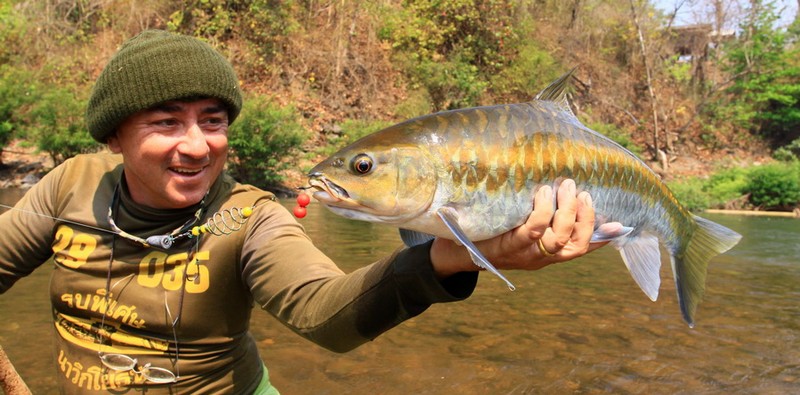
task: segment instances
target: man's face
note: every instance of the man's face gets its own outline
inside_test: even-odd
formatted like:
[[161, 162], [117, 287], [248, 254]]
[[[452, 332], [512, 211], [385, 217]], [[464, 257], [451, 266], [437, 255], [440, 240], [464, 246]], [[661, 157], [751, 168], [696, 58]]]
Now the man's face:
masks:
[[108, 145], [112, 152], [122, 153], [127, 184], [135, 202], [154, 208], [166, 209], [183, 208], [199, 203], [223, 169], [227, 156], [227, 144], [228, 116], [226, 107], [218, 99], [202, 99], [194, 102], [170, 101], [133, 114], [120, 124], [115, 135], [109, 138]]

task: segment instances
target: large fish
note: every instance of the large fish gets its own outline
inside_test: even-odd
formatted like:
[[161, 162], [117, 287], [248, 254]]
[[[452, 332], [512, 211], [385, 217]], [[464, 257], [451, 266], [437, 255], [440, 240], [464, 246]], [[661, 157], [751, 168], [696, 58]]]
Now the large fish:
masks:
[[[426, 239], [421, 234], [457, 240], [469, 249], [475, 264], [499, 276], [513, 288], [471, 242], [493, 237], [521, 225], [532, 211], [532, 198], [541, 185], [557, 185], [560, 179], [573, 178], [580, 190], [588, 191], [592, 196], [597, 219], [596, 226], [610, 222], [620, 222], [626, 230], [610, 242], [619, 251], [634, 280], [651, 300], [656, 301], [660, 284], [660, 239], [669, 253], [683, 318], [692, 327], [696, 307], [704, 293], [708, 260], [730, 249], [741, 239], [740, 235], [720, 225], [692, 214], [684, 208], [657, 175], [632, 153], [606, 137], [584, 126], [570, 110], [565, 89], [571, 76], [571, 71], [558, 79], [527, 103], [460, 109], [418, 117], [384, 129], [358, 140], [315, 166], [309, 173], [309, 187], [315, 189], [313, 196], [335, 213], [353, 219], [390, 224], [399, 227], [407, 245]], [[609, 238], [597, 229], [592, 240], [599, 241]]]

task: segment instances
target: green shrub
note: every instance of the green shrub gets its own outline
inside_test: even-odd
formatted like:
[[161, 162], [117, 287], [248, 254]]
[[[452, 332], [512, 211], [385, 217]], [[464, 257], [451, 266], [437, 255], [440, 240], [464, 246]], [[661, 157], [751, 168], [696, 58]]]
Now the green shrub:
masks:
[[279, 173], [290, 165], [289, 159], [298, 152], [299, 147], [306, 140], [306, 134], [297, 120], [299, 116], [293, 107], [280, 107], [263, 96], [248, 98], [238, 119], [230, 126], [228, 139], [230, 151], [228, 166], [231, 175], [241, 182], [248, 183], [261, 187], [274, 186], [284, 178]]
[[678, 179], [668, 182], [668, 186], [680, 203], [686, 208], [691, 211], [701, 211], [710, 207], [710, 201], [708, 195], [704, 191], [704, 187], [705, 181], [699, 178], [693, 177], [692, 178]]
[[28, 41], [25, 36], [25, 26], [28, 22], [24, 16], [16, 10], [15, 5], [8, 1], [2, 1], [0, 4], [0, 40], [3, 44], [0, 48], [0, 64], [7, 64], [16, 56], [25, 41]]
[[506, 0], [425, 0], [403, 3], [402, 7], [386, 6], [381, 11], [384, 25], [379, 28], [379, 37], [392, 45], [395, 56], [395, 61], [410, 79], [413, 89], [423, 88], [427, 90], [435, 111], [474, 106], [487, 87], [489, 79], [507, 64], [514, 51], [507, 50], [520, 38], [513, 26], [519, 25], [513, 2]]
[[23, 115], [27, 107], [35, 101], [37, 90], [32, 78], [32, 74], [24, 69], [11, 67], [3, 64], [0, 68], [0, 101], [0, 150], [7, 145], [10, 140], [18, 136], [22, 131], [21, 127], [25, 121]]
[[510, 61], [508, 67], [503, 68], [495, 75], [491, 77], [491, 90], [500, 95], [513, 95], [530, 101], [540, 91], [557, 78], [562, 69], [552, 55], [533, 41], [523, 42], [516, 57]]
[[800, 163], [773, 163], [751, 169], [749, 180], [745, 190], [750, 194], [750, 201], [753, 205], [767, 210], [774, 209], [788, 209], [800, 204]]
[[710, 207], [717, 207], [721, 208], [726, 207], [726, 204], [741, 197], [746, 194], [746, 188], [750, 178], [749, 170], [741, 168], [733, 168], [720, 171], [714, 174], [706, 181], [702, 191], [708, 196]]
[[417, 59], [407, 54], [398, 54], [395, 58], [400, 65], [411, 74], [412, 87], [421, 87], [425, 89], [430, 97], [435, 111], [471, 107], [476, 105], [479, 97], [483, 94], [488, 84], [481, 76], [477, 67], [464, 60], [462, 57], [456, 56], [451, 60], [434, 61], [429, 59]]
[[70, 89], [62, 88], [57, 88], [43, 93], [32, 106], [27, 116], [27, 138], [34, 141], [38, 149], [49, 154], [56, 166], [65, 160], [78, 154], [92, 152], [100, 148], [100, 144], [95, 141], [86, 130], [84, 114], [86, 106], [86, 99], [78, 98]]
[[795, 161], [800, 160], [800, 138], [797, 138], [790, 143], [775, 150], [773, 154], [774, 158], [781, 161]]
[[678, 55], [675, 55], [665, 60], [664, 65], [666, 74], [670, 76], [671, 79], [679, 83], [687, 83], [691, 81], [693, 77], [692, 74], [692, 63], [690, 62], [681, 61]]
[[714, 174], [706, 180], [695, 177], [676, 180], [669, 182], [669, 186], [680, 202], [689, 209], [693, 211], [716, 207], [721, 208], [730, 207], [732, 202], [736, 202], [740, 206], [752, 206], [768, 210], [786, 210], [800, 205], [800, 162], [783, 163], [779, 162], [747, 169], [739, 168], [733, 168], [721, 171]]

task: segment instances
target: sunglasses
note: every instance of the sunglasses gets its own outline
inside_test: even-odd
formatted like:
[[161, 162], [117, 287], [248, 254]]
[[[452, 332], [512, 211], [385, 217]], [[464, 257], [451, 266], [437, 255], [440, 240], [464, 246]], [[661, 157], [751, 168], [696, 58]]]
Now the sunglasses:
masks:
[[175, 373], [165, 368], [155, 367], [148, 363], [142, 366], [137, 370], [138, 361], [134, 358], [121, 354], [105, 354], [101, 352], [99, 357], [104, 366], [115, 371], [122, 372], [126, 372], [131, 371], [144, 377], [147, 381], [160, 384], [173, 383], [177, 381], [178, 377]]

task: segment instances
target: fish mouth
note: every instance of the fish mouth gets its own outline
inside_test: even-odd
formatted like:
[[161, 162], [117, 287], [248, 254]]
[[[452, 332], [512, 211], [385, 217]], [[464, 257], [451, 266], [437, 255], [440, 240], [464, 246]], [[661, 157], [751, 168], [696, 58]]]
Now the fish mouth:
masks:
[[353, 199], [345, 189], [329, 179], [322, 172], [314, 172], [308, 175], [309, 178], [308, 185], [299, 189], [314, 189], [313, 197], [333, 212], [346, 218], [374, 222], [392, 222], [394, 218], [381, 215], [371, 208], [362, 204], [358, 199]]
[[316, 172], [308, 175], [309, 179], [309, 186], [303, 189], [313, 188], [319, 192], [314, 193], [314, 197], [325, 203], [332, 203], [336, 202], [349, 201], [350, 197], [346, 190], [327, 178], [323, 173]]
[[308, 185], [298, 188], [302, 190], [312, 189], [316, 191], [312, 194], [313, 197], [333, 212], [346, 218], [365, 221], [383, 223], [400, 223], [419, 214], [415, 211], [410, 213], [406, 212], [398, 212], [396, 208], [382, 210], [360, 200], [358, 192], [355, 193], [355, 198], [351, 197], [347, 190], [328, 178], [323, 172], [313, 172], [307, 175], [309, 176]]

